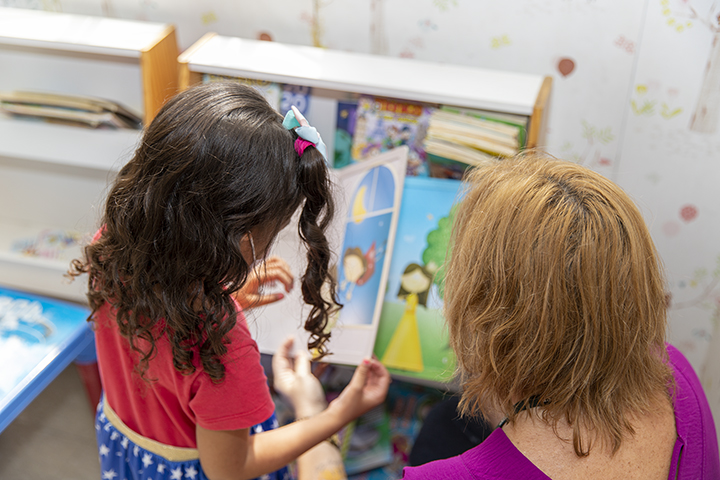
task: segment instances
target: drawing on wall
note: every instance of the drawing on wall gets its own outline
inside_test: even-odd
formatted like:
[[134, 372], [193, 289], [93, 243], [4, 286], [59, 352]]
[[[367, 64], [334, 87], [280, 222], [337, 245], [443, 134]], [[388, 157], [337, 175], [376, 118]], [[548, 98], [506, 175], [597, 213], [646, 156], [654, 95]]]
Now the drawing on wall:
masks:
[[615, 40], [614, 45], [616, 46], [624, 51], [629, 54], [634, 54], [635, 50], [635, 43], [631, 40], [622, 35], [621, 35]]
[[[686, 224], [694, 221], [697, 217], [699, 212], [697, 207], [692, 204], [686, 204], [681, 207], [678, 213], [679, 220]], [[681, 232], [682, 224], [676, 220], [669, 220], [664, 223], [661, 228], [662, 232], [668, 237], [672, 237]]]
[[[658, 82], [651, 82], [651, 85], [640, 84], [635, 87], [633, 97], [631, 100], [631, 111], [637, 116], [652, 116], [659, 113], [661, 117], [667, 120], [675, 117], [684, 111], [683, 109], [669, 103], [678, 95], [678, 90], [674, 88], [668, 88], [666, 92], [662, 92], [662, 96], [666, 98], [666, 101], [659, 102], [656, 97], [659, 95], [661, 89]], [[659, 111], [656, 108], [660, 102], [660, 107]]]
[[720, 7], [715, 1], [707, 14], [700, 14], [691, 1], [685, 0], [677, 2], [681, 9], [679, 13], [672, 11], [669, 0], [661, 0], [662, 13], [667, 18], [666, 24], [680, 34], [695, 23], [703, 24], [713, 35], [712, 48], [705, 68], [700, 92], [690, 122], [690, 130], [701, 133], [713, 133], [717, 131], [720, 118]]
[[[690, 299], [679, 301], [675, 301], [672, 294], [668, 293], [667, 297], [668, 307], [669, 310], [677, 310], [689, 308], [699, 308], [711, 311], [711, 321], [713, 330], [712, 334], [702, 329], [696, 329], [693, 332], [693, 338], [701, 339], [706, 341], [720, 333], [720, 287], [720, 255], [717, 255], [715, 269], [711, 272], [704, 268], [697, 268], [689, 280], [682, 280], [677, 283], [678, 290], [691, 290], [694, 294]], [[694, 349], [696, 346], [687, 344], [686, 348]]]
[[562, 157], [581, 165], [595, 167], [599, 166], [606, 167], [613, 165], [611, 159], [603, 155], [603, 151], [604, 147], [610, 144], [615, 138], [611, 127], [598, 128], [583, 119], [581, 120], [582, 132], [582, 136], [585, 140], [585, 144], [580, 151], [576, 151], [571, 142], [567, 142], [561, 147]]
[[312, 13], [308, 14], [304, 12], [301, 16], [301, 19], [309, 24], [312, 42], [312, 45], [319, 48], [324, 48], [325, 46], [322, 39], [324, 32], [324, 28], [321, 19], [321, 10], [330, 3], [322, 0], [312, 0]]
[[442, 11], [447, 11], [452, 6], [458, 6], [458, 0], [433, 0], [433, 4], [437, 7]]
[[573, 72], [575, 68], [575, 64], [574, 60], [568, 57], [564, 57], [559, 60], [557, 64], [557, 68], [560, 73], [563, 77], [567, 77], [569, 75]]
[[508, 46], [512, 45], [509, 35], [503, 33], [503, 35], [492, 37], [490, 41], [490, 47], [493, 49], [497, 49]]
[[371, 0], [370, 4], [371, 12], [370, 35], [370, 53], [378, 55], [386, 55], [388, 52], [388, 41], [385, 23], [384, 0]]
[[203, 25], [207, 26], [217, 22], [218, 20], [217, 16], [214, 11], [211, 10], [201, 14], [201, 21]]

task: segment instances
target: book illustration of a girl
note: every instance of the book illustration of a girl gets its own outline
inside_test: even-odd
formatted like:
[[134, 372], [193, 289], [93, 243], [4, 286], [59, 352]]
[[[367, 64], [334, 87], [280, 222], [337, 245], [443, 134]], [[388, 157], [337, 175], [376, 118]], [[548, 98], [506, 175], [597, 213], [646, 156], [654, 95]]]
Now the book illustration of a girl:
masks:
[[416, 311], [418, 304], [426, 308], [427, 298], [432, 282], [432, 276], [426, 268], [416, 263], [411, 263], [405, 269], [400, 279], [400, 286], [397, 297], [405, 300], [405, 310], [381, 360], [387, 367], [416, 372], [422, 372], [424, 368]]
[[347, 248], [343, 256], [343, 279], [340, 284], [340, 292], [344, 294], [346, 301], [352, 300], [352, 293], [355, 286], [362, 286], [371, 278], [375, 271], [375, 267], [377, 260], [377, 253], [374, 241], [367, 252], [363, 253], [359, 247], [351, 247]]

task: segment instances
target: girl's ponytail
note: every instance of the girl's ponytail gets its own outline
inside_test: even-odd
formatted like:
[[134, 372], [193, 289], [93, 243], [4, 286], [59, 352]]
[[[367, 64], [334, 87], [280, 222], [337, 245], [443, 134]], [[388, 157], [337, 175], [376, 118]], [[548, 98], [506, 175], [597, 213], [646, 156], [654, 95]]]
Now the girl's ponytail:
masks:
[[[325, 233], [334, 215], [334, 204], [332, 194], [332, 187], [324, 157], [316, 148], [307, 148], [299, 160], [298, 180], [305, 202], [300, 215], [298, 227], [300, 237], [307, 247], [307, 266], [301, 282], [301, 289], [305, 303], [312, 306], [304, 327], [311, 334], [308, 340], [308, 348], [317, 352], [317, 359], [327, 354], [325, 343], [331, 335], [326, 329], [329, 317], [337, 305], [334, 301], [336, 297], [336, 281], [330, 274], [330, 263], [331, 251]], [[328, 296], [324, 296], [322, 291], [329, 286]]]
[[317, 359], [327, 354], [325, 344], [330, 337], [330, 332], [326, 330], [329, 317], [339, 305], [335, 302], [336, 296], [336, 281], [330, 273], [330, 263], [331, 251], [325, 233], [334, 215], [334, 204], [326, 157], [326, 148], [317, 130], [311, 126], [294, 105], [287, 113], [283, 121], [283, 126], [295, 134], [294, 147], [299, 157], [297, 179], [300, 191], [305, 200], [300, 216], [298, 228], [300, 237], [307, 247], [307, 267], [302, 279], [301, 289], [305, 303], [312, 307], [305, 324], [305, 330], [311, 333], [308, 343], [308, 348], [315, 351]]

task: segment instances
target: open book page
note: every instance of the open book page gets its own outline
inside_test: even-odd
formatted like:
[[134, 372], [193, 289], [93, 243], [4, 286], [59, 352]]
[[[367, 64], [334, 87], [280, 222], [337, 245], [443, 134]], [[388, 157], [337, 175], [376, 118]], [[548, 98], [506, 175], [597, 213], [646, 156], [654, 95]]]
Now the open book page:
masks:
[[397, 376], [443, 383], [453, 376], [455, 365], [455, 357], [449, 345], [443, 314], [442, 286], [444, 281], [444, 268], [457, 204], [461, 195], [461, 181], [447, 179], [407, 177], [404, 186], [401, 212], [398, 224], [395, 252], [392, 259], [376, 340], [374, 352], [393, 375]]
[[[407, 165], [408, 147], [400, 147], [333, 172], [336, 186], [336, 213], [329, 235], [338, 286], [337, 299], [344, 307], [329, 321], [332, 334], [328, 347], [331, 354], [325, 361], [341, 364], [356, 365], [372, 354], [394, 244]], [[249, 325], [262, 353], [273, 354], [288, 335], [296, 335], [296, 347], [307, 345], [308, 333], [302, 328], [310, 308], [302, 301], [299, 279], [305, 269], [306, 251], [297, 234], [297, 222], [293, 221], [279, 236], [271, 254], [284, 258], [290, 265], [297, 278], [295, 288], [280, 302], [246, 312]]]

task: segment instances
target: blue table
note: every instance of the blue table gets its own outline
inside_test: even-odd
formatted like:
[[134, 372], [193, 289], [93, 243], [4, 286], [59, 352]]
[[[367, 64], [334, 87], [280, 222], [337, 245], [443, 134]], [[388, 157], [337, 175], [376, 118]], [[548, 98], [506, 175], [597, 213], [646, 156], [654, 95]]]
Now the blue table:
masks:
[[71, 363], [79, 357], [87, 359], [94, 357], [94, 335], [87, 320], [90, 310], [80, 305], [0, 287], [0, 433], [4, 430], [36, 396]]

